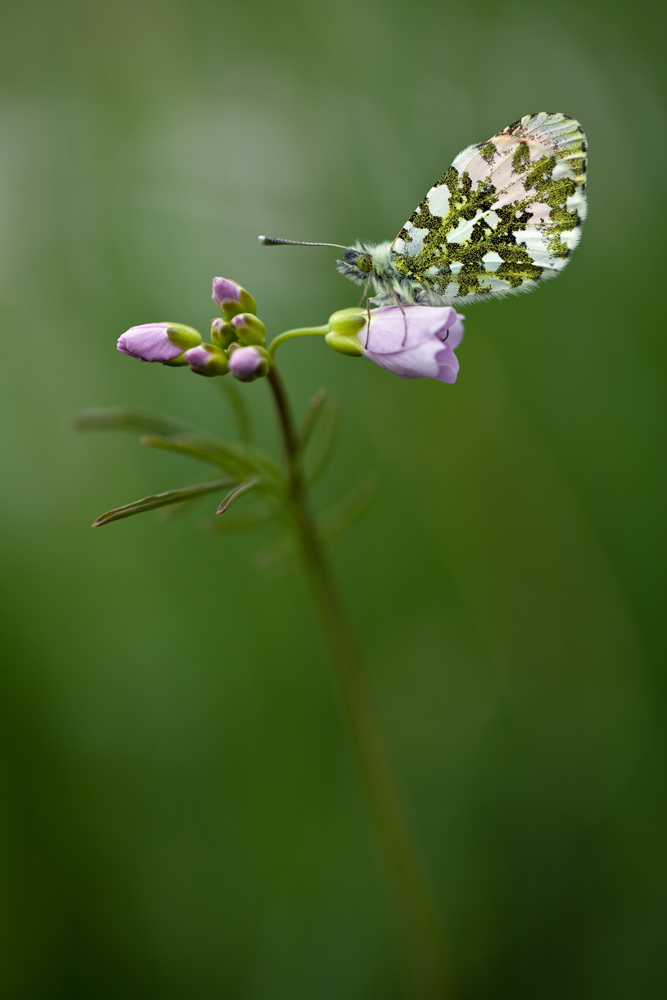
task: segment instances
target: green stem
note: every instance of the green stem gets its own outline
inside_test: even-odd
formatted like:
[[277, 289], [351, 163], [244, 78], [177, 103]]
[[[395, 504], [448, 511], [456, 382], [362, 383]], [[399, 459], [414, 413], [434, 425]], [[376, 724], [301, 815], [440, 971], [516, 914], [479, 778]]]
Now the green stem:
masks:
[[440, 929], [421, 862], [401, 800], [382, 734], [371, 691], [366, 679], [360, 655], [310, 511], [299, 459], [299, 443], [290, 407], [281, 378], [272, 364], [268, 377], [277, 410], [289, 471], [289, 503], [299, 536], [305, 566], [313, 597], [330, 650], [372, 819], [388, 878], [405, 951], [414, 1000], [443, 1000], [451, 995], [446, 986]]
[[325, 336], [329, 331], [329, 325], [315, 327], [299, 328], [287, 331], [281, 334], [272, 341], [268, 348], [269, 357], [272, 362], [278, 346], [287, 340], [298, 337], [307, 336]]

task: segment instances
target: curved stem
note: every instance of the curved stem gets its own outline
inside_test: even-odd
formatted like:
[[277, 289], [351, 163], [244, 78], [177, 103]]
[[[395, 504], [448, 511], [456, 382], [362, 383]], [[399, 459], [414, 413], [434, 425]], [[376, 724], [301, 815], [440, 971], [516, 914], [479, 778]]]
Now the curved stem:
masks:
[[323, 336], [330, 331], [328, 325], [316, 327], [298, 328], [284, 332], [274, 339], [268, 347], [269, 359], [273, 360], [275, 352], [280, 345], [287, 340], [297, 337], [306, 336]]
[[272, 364], [268, 377], [277, 410], [289, 472], [289, 503], [300, 540], [304, 564], [314, 600], [329, 647], [373, 824], [386, 871], [403, 941], [414, 1000], [443, 1000], [451, 995], [446, 987], [440, 929], [421, 862], [402, 803], [359, 652], [311, 514], [299, 460], [299, 442], [286, 393], [276, 367]]

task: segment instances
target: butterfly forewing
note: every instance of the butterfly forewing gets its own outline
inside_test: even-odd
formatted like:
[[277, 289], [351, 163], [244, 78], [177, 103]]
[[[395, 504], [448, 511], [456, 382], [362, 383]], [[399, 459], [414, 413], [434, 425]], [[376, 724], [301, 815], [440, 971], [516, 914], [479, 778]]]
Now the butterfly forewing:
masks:
[[561, 114], [539, 113], [522, 118], [486, 143], [464, 149], [430, 191], [391, 245], [391, 261], [403, 280], [417, 287], [415, 299], [436, 304], [505, 294], [533, 287], [536, 282], [559, 274], [579, 239], [582, 222], [586, 213], [585, 187], [586, 141], [579, 123]]

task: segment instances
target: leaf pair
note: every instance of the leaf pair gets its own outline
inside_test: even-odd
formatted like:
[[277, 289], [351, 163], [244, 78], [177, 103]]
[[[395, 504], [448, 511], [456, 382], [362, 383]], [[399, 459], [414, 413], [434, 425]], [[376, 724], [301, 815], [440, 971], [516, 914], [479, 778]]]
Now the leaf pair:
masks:
[[234, 483], [233, 479], [228, 477], [220, 479], [170, 491], [143, 498], [134, 502], [109, 511], [97, 518], [91, 527], [96, 527], [143, 512], [192, 499], [211, 492], [218, 491]]
[[227, 477], [146, 497], [107, 512], [94, 521], [94, 527], [150, 510], [175, 504], [185, 503], [208, 493], [232, 486], [216, 513], [222, 514], [240, 497], [251, 490], [256, 489], [281, 497], [285, 489], [283, 472], [272, 459], [247, 443], [229, 444], [213, 436], [202, 433], [180, 421], [140, 409], [111, 409], [86, 411], [72, 419], [72, 425], [79, 430], [124, 429], [150, 431], [141, 438], [142, 444], [195, 458], [227, 473]]

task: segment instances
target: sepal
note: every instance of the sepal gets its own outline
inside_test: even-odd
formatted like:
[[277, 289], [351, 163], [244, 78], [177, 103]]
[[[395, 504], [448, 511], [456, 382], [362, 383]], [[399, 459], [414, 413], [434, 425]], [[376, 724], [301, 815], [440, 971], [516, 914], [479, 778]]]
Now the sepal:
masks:
[[235, 338], [236, 334], [232, 324], [218, 317], [211, 321], [211, 341], [222, 349], [227, 350]]
[[196, 346], [202, 343], [202, 338], [198, 331], [186, 325], [170, 323], [167, 328], [167, 334], [170, 341], [176, 346], [180, 347], [183, 351]]
[[231, 325], [239, 342], [245, 346], [257, 346], [264, 347], [266, 340], [266, 328], [263, 322], [257, 318], [254, 314], [247, 312], [235, 315], [231, 321]]
[[184, 354], [189, 350], [195, 348], [202, 344], [202, 338], [198, 331], [186, 325], [170, 323], [167, 328], [167, 334], [169, 341], [177, 347], [181, 348], [183, 353], [162, 363], [168, 366], [173, 367], [187, 366], [189, 363]]
[[332, 349], [349, 356], [363, 356], [363, 349], [358, 334], [367, 323], [367, 315], [366, 311], [356, 307], [337, 311], [329, 318], [329, 331], [325, 336], [325, 341]]

